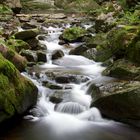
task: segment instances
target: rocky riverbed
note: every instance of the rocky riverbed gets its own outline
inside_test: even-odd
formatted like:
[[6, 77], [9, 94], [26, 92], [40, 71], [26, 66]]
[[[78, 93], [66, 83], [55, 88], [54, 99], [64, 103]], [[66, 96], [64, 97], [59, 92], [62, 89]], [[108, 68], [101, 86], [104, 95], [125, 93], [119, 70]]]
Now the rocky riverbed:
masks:
[[[79, 124], [83, 120], [87, 120], [84, 122], [84, 128], [89, 126], [93, 128], [90, 123], [86, 124], [87, 121], [91, 121], [101, 123], [101, 127], [97, 126], [99, 129], [98, 133], [103, 132], [105, 133], [104, 139], [115, 140], [116, 132], [107, 132], [100, 130], [103, 128], [107, 129], [116, 127], [114, 130], [119, 127], [125, 134], [119, 133], [122, 140], [128, 139], [127, 132], [131, 132], [131, 129], [116, 123], [111, 123], [100, 116], [138, 127], [140, 127], [140, 118], [139, 103], [140, 97], [139, 82], [140, 78], [139, 55], [140, 52], [139, 47], [140, 34], [139, 21], [139, 4], [136, 2], [130, 2], [128, 7], [133, 7], [133, 11], [126, 10], [121, 3], [115, 2], [92, 2], [88, 0], [87, 7], [75, 2], [70, 2], [69, 6], [62, 5], [58, 0], [53, 3], [60, 8], [64, 12], [50, 14], [50, 11], [45, 13], [25, 13], [13, 15], [13, 12], [18, 13], [22, 7], [15, 5], [13, 10], [13, 6], [9, 5], [12, 9], [2, 4], [0, 6], [1, 11], [0, 28], [0, 32], [1, 72], [1, 80], [0, 84], [1, 88], [1, 113], [0, 122], [3, 123], [15, 116], [28, 115], [24, 118], [30, 118], [31, 120], [38, 119], [42, 122], [46, 121], [50, 125], [46, 126], [42, 125], [42, 128], [46, 127], [50, 132], [50, 127], [55, 127], [59, 120], [62, 124], [64, 122], [58, 119], [63, 117], [77, 124], [76, 128], [81, 128]], [[132, 129], [131, 138], [138, 140], [139, 129], [135, 130]], [[91, 138], [83, 137], [89, 140], [95, 137], [87, 129], [82, 131], [90, 135]], [[96, 8], [89, 12], [87, 8], [91, 3]], [[71, 9], [72, 7], [78, 11], [70, 13], [65, 8]], [[18, 130], [15, 137], [12, 135], [13, 138], [17, 138], [22, 129]], [[74, 137], [81, 140], [78, 132]], [[32, 139], [35, 135], [30, 137], [23, 137], [23, 139]], [[96, 140], [104, 138], [97, 136]], [[59, 139], [66, 139], [65, 135]], [[10, 135], [7, 135], [8, 139], [10, 140], [11, 132]], [[106, 136], [109, 133], [113, 138]], [[69, 138], [73, 137], [68, 132]], [[75, 120], [80, 118], [80, 122]], [[38, 126], [33, 128], [38, 130]], [[98, 12], [97, 8], [102, 10]], [[23, 129], [27, 128], [22, 125]], [[34, 108], [29, 112], [30, 108]], [[57, 135], [52, 139], [56, 139]], [[69, 126], [66, 121], [66, 126]], [[105, 128], [104, 124], [108, 125]], [[36, 132], [33, 129], [32, 133]], [[50, 138], [53, 136], [50, 133]], [[14, 9], [17, 7], [18, 11]], [[40, 135], [45, 133], [41, 132]], [[61, 112], [60, 114], [56, 112]]]

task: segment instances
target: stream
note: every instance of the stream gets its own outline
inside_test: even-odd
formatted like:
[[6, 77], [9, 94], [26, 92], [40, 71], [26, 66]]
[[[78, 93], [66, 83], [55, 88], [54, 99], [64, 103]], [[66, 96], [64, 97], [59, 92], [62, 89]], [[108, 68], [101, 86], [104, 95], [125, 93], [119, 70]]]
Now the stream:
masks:
[[[90, 87], [93, 83], [97, 84], [101, 84], [105, 82], [110, 82], [115, 79], [109, 77], [105, 77], [100, 74], [105, 68], [101, 64], [88, 59], [82, 56], [74, 55], [69, 55], [69, 51], [72, 49], [82, 44], [80, 43], [71, 43], [70, 46], [72, 47], [67, 47], [58, 44], [59, 40], [59, 37], [62, 32], [64, 27], [51, 27], [51, 26], [47, 28], [45, 27], [42, 28], [47, 31], [46, 40], [40, 40], [40, 43], [45, 45], [46, 47], [47, 62], [44, 64], [37, 65], [27, 70], [28, 71], [21, 74], [32, 80], [37, 87], [39, 91], [39, 95], [37, 105], [30, 111], [28, 115], [24, 116], [23, 120], [13, 127], [8, 131], [1, 136], [0, 135], [0, 140], [139, 140], [140, 131], [127, 125], [111, 120], [102, 117], [99, 110], [96, 108], [90, 108], [90, 106], [92, 99], [88, 92]], [[50, 75], [54, 75], [59, 77], [64, 76], [71, 76], [74, 80], [65, 83], [60, 80], [56, 81], [50, 78]], [[52, 60], [52, 52], [59, 49], [63, 50], [65, 55], [61, 58], [56, 60]], [[59, 97], [61, 95], [63, 99], [60, 104], [56, 104], [57, 100], [52, 102], [53, 96], [54, 95]], [[56, 89], [44, 87], [44, 83], [51, 83]], [[65, 28], [70, 27], [70, 25], [66, 25]], [[85, 29], [89, 27], [85, 25]]]

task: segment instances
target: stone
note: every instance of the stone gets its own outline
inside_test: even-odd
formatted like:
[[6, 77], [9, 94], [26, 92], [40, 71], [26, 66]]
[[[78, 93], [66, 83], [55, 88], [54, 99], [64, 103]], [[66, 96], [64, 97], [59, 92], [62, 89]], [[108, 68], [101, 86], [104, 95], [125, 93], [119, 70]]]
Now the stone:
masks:
[[25, 112], [36, 104], [38, 91], [37, 87], [30, 81], [21, 75], [20, 73], [15, 67], [12, 63], [7, 60], [1, 55], [0, 56], [0, 115], [0, 123], [4, 122], [13, 117], [14, 116], [23, 115]]
[[82, 53], [84, 53], [87, 49], [88, 51], [88, 47], [86, 45], [82, 45], [80, 46], [79, 46], [75, 48], [70, 50], [69, 53], [71, 55], [82, 55]]
[[88, 32], [84, 29], [80, 27], [73, 27], [65, 29], [60, 37], [60, 39], [61, 39], [67, 42], [76, 42], [79, 41], [77, 42], [82, 41], [82, 39], [87, 33]]
[[94, 92], [94, 94], [92, 94], [93, 100], [91, 106], [97, 107], [101, 112], [102, 114], [103, 115], [112, 119], [126, 123], [131, 124], [135, 126], [140, 127], [140, 109], [139, 111], [140, 105], [140, 82], [134, 81], [117, 81], [119, 82], [114, 82], [103, 85], [100, 88], [99, 86], [100, 92]]
[[39, 43], [38, 39], [34, 38], [29, 38], [31, 39], [27, 39], [26, 41], [30, 46], [32, 51], [33, 50], [38, 50], [38, 47]]
[[127, 60], [121, 59], [120, 59], [116, 61], [111, 65], [109, 66], [103, 71], [103, 75], [109, 76], [121, 79], [132, 80], [140, 80], [140, 67], [131, 62]]
[[47, 62], [47, 59], [46, 52], [41, 51], [37, 51], [37, 61], [40, 62]]
[[20, 53], [20, 55], [25, 57], [29, 62], [37, 62], [37, 56], [35, 51], [29, 50], [22, 50]]
[[19, 71], [24, 71], [27, 65], [27, 60], [23, 57], [17, 53], [13, 50], [9, 48], [4, 44], [0, 44], [0, 51], [3, 56], [7, 59], [14, 64]]
[[61, 50], [55, 50], [54, 52], [53, 50], [52, 56], [52, 60], [58, 59], [64, 56], [64, 52]]
[[30, 49], [30, 45], [26, 42], [22, 40], [16, 39], [9, 39], [9, 41], [8, 39], [6, 43], [7, 45], [7, 46], [14, 50], [14, 51], [19, 52], [23, 49]]
[[27, 40], [33, 38], [34, 38], [39, 34], [39, 30], [37, 29], [29, 29], [31, 30], [26, 30], [18, 32], [14, 34], [15, 38], [16, 39]]
[[33, 29], [38, 27], [34, 24], [29, 23], [31, 22], [25, 22], [27, 23], [23, 23], [21, 26], [21, 28], [28, 30], [26, 29]]

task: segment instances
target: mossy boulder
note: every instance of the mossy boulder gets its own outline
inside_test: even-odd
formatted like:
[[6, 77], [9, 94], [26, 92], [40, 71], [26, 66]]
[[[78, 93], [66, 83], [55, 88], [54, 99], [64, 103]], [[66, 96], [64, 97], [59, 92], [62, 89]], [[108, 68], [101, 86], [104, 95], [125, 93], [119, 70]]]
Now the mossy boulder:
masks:
[[17, 52], [19, 52], [23, 49], [30, 49], [30, 47], [28, 43], [22, 40], [16, 39], [9, 39], [6, 43], [8, 47], [12, 49]]
[[18, 32], [14, 34], [15, 38], [16, 39], [20, 39], [25, 41], [29, 39], [34, 38], [39, 34], [39, 30], [37, 29], [29, 29], [31, 30], [26, 30]]
[[140, 127], [140, 109], [139, 111], [140, 105], [140, 82], [135, 81], [133, 82], [129, 82], [122, 81], [118, 82], [115, 82], [109, 83], [98, 88], [101, 90], [98, 92], [97, 93], [95, 89], [94, 91], [95, 91], [92, 95], [93, 99], [91, 107], [92, 106], [93, 108], [93, 106], [98, 108], [104, 116], [117, 120], [123, 122], [135, 125], [136, 126]]
[[0, 43], [0, 53], [7, 59], [14, 64], [19, 71], [24, 71], [27, 65], [27, 60], [23, 57], [13, 50], [7, 47], [4, 43]]
[[103, 71], [103, 75], [110, 76], [122, 79], [134, 80], [138, 79], [136, 80], [140, 80], [140, 67], [139, 67], [133, 63], [127, 60], [121, 59], [118, 60], [113, 63], [113, 64], [108, 67]]
[[87, 31], [84, 29], [80, 27], [73, 27], [65, 29], [60, 37], [61, 39], [67, 41], [65, 42], [70, 42], [81, 41], [83, 37], [87, 34]]
[[107, 39], [107, 35], [104, 33], [99, 33], [101, 34], [97, 34], [96, 36], [90, 38], [86, 41], [86, 45], [88, 48], [86, 51], [81, 54], [82, 55], [88, 58], [98, 62], [103, 62], [107, 60], [108, 59], [113, 56], [112, 48], [111, 47]]
[[21, 115], [36, 103], [37, 99], [37, 91], [38, 91], [35, 85], [30, 81], [21, 75], [19, 72], [12, 63], [7, 60], [0, 54], [0, 123], [7, 120], [16, 115]]

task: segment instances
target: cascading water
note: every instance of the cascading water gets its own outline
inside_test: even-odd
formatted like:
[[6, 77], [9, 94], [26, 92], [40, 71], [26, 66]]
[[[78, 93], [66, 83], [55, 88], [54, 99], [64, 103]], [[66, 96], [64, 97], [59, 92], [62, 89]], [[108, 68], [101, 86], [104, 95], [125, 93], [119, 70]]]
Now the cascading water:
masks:
[[[25, 73], [22, 74], [32, 80], [39, 90], [39, 95], [37, 104], [35, 108], [30, 111], [30, 115], [24, 116], [25, 120], [5, 137], [9, 140], [70, 140], [124, 140], [139, 140], [138, 134], [140, 133], [136, 131], [125, 125], [109, 120], [103, 119], [98, 109], [96, 108], [90, 108], [91, 98], [89, 94], [91, 84], [95, 83], [105, 82], [111, 79], [110, 78], [104, 77], [100, 74], [104, 69], [99, 62], [97, 63], [81, 56], [67, 55], [70, 48], [66, 48], [62, 45], [58, 45], [58, 38], [62, 31], [62, 28], [55, 28], [51, 27], [47, 28], [43, 28], [48, 31], [48, 34], [45, 41], [40, 41], [40, 43], [45, 44], [47, 48], [47, 57], [48, 59], [46, 63], [36, 67], [40, 72], [39, 79], [35, 77], [36, 70], [32, 76]], [[67, 75], [81, 75], [86, 76], [88, 80], [78, 82], [62, 83], [56, 83], [63, 89], [50, 89], [43, 86], [42, 81], [46, 79], [50, 80], [47, 75], [45, 75], [46, 72], [49, 73], [55, 72], [60, 73]], [[65, 94], [60, 96], [66, 96], [61, 103], [57, 104], [50, 102], [50, 95], [54, 95], [54, 91], [59, 91], [57, 90], [65, 92]], [[51, 59], [52, 52], [57, 49], [61, 49], [65, 52], [65, 56], [57, 60], [53, 61]], [[80, 44], [71, 44], [72, 48]], [[55, 83], [57, 81], [51, 81]]]

